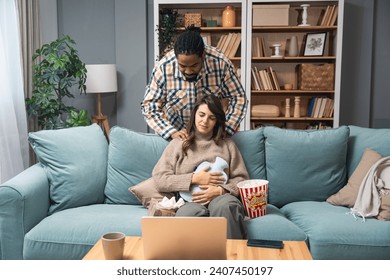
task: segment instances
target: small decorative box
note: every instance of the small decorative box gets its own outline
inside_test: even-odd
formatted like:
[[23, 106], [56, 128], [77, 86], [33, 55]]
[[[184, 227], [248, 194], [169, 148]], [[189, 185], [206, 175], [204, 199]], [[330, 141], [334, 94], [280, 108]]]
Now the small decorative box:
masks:
[[290, 5], [283, 5], [278, 4], [274, 5], [253, 5], [253, 26], [289, 26], [289, 11]]
[[202, 18], [200, 13], [186, 13], [185, 16], [185, 26], [189, 26], [194, 25], [196, 27], [201, 27]]

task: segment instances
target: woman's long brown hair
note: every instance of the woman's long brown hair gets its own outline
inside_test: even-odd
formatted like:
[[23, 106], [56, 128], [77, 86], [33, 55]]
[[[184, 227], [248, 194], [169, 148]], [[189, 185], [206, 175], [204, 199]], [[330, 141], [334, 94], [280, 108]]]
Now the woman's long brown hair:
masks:
[[226, 118], [221, 101], [216, 96], [212, 95], [206, 95], [199, 99], [196, 103], [192, 112], [191, 113], [190, 119], [187, 127], [188, 137], [183, 143], [182, 148], [185, 155], [186, 155], [189, 148], [194, 144], [196, 127], [195, 122], [195, 117], [200, 105], [205, 104], [207, 105], [209, 109], [215, 116], [217, 121], [213, 129], [212, 139], [217, 143], [220, 140], [225, 138], [225, 126]]

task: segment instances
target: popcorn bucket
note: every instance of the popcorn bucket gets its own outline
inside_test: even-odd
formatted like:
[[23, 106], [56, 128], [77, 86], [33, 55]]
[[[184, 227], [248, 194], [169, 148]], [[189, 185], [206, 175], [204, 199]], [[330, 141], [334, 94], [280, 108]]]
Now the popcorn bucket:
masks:
[[266, 213], [267, 204], [268, 182], [267, 180], [257, 179], [252, 180], [248, 180], [240, 182], [237, 185], [239, 189], [240, 195], [248, 217], [253, 218], [264, 216]]

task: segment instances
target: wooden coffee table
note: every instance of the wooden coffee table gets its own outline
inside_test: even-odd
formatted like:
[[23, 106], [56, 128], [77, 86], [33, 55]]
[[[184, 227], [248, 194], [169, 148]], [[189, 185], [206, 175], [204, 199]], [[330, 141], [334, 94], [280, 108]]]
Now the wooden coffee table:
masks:
[[[284, 241], [284, 249], [276, 249], [253, 247], [246, 246], [247, 240], [239, 240], [227, 239], [227, 259], [230, 260], [312, 260], [312, 257], [305, 242], [303, 241]], [[125, 241], [124, 258], [126, 260], [144, 260], [143, 247], [143, 242], [142, 237], [131, 236], [127, 236]], [[105, 260], [102, 245], [101, 239], [94, 246], [86, 255], [82, 260]]]

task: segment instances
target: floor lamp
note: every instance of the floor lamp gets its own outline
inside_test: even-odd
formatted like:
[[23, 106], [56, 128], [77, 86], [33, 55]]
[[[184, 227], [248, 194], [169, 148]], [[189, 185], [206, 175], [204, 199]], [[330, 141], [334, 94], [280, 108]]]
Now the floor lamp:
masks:
[[97, 115], [93, 116], [93, 123], [96, 123], [101, 126], [108, 140], [109, 140], [109, 135], [110, 127], [108, 121], [107, 116], [102, 114], [101, 109], [101, 93], [108, 93], [117, 92], [117, 81], [116, 64], [90, 64], [85, 66], [87, 70], [86, 89], [86, 93], [97, 93]]

